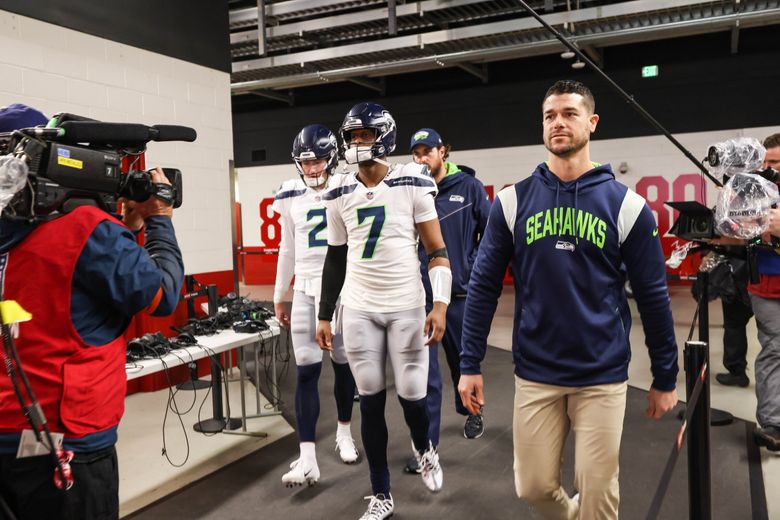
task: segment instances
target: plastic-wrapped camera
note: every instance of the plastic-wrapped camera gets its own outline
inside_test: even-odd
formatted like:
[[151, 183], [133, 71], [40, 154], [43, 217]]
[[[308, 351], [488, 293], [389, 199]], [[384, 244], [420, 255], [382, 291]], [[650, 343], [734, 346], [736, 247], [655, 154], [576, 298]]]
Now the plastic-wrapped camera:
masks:
[[749, 137], [741, 137], [713, 144], [708, 149], [706, 162], [710, 165], [709, 170], [714, 175], [724, 175], [730, 177], [736, 174], [756, 171], [760, 170], [767, 151], [757, 139]]

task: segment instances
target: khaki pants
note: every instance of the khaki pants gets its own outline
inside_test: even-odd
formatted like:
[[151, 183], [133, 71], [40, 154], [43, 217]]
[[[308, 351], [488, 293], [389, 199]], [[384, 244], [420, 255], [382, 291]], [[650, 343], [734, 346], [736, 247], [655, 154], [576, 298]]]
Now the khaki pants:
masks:
[[[563, 387], [533, 382], [516, 377], [513, 424], [515, 485], [517, 496], [531, 503], [546, 519], [565, 520], [605, 520], [618, 518], [619, 492], [618, 478], [619, 450], [625, 412], [627, 386], [626, 382], [585, 387]], [[563, 447], [570, 428], [575, 432], [575, 485], [580, 494], [578, 501], [572, 500], [561, 485], [560, 467]]]

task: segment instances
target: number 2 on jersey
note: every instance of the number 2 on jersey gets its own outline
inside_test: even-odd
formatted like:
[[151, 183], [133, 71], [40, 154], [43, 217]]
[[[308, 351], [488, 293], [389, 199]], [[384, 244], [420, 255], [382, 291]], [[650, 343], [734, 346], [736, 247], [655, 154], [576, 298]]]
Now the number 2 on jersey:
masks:
[[385, 210], [384, 206], [377, 206], [375, 207], [357, 208], [358, 225], [360, 225], [369, 218], [373, 218], [371, 225], [363, 252], [362, 259], [372, 259], [385, 221]]
[[316, 217], [320, 217], [320, 220], [310, 231], [308, 235], [308, 245], [310, 248], [315, 247], [323, 247], [327, 246], [327, 239], [319, 238], [317, 235], [327, 227], [326, 216], [326, 212], [325, 208], [316, 208], [314, 209], [310, 209], [307, 214], [307, 222]]

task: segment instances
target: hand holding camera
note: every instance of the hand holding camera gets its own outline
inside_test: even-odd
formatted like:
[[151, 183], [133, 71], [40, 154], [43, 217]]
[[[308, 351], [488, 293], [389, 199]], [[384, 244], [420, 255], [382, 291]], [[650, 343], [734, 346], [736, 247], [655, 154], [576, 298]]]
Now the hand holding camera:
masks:
[[[152, 216], [163, 216], [172, 217], [173, 211], [173, 204], [155, 195], [149, 197], [146, 201], [140, 202], [123, 198], [121, 199], [122, 205], [123, 222], [129, 228], [134, 231], [141, 229], [146, 219]], [[171, 183], [161, 169], [158, 167], [149, 172], [151, 177], [151, 181], [155, 186], [160, 184], [170, 186]]]

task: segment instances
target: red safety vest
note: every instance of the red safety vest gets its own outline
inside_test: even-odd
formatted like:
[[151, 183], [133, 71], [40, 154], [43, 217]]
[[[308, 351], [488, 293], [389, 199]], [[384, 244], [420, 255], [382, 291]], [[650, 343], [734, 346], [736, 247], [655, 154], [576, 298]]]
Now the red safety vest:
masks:
[[[72, 324], [70, 312], [72, 281], [76, 263], [87, 240], [97, 225], [106, 220], [122, 224], [97, 208], [85, 206], [55, 220], [41, 224], [6, 255], [2, 299], [15, 300], [34, 316], [32, 320], [20, 324], [20, 333], [15, 342], [23, 367], [52, 431], [63, 432], [67, 438], [77, 438], [117, 426], [123, 414], [126, 389], [125, 355], [126, 343], [123, 335], [102, 346], [86, 345]], [[12, 388], [7, 372], [3, 368], [0, 372], [0, 433], [18, 432], [29, 427]]]

